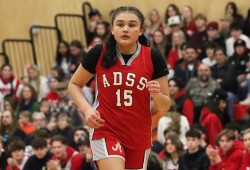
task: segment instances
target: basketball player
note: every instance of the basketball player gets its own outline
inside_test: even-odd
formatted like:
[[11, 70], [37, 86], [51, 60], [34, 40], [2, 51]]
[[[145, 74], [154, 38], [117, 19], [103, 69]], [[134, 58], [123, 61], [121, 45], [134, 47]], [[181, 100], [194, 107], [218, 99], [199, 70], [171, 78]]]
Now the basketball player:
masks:
[[[151, 124], [150, 101], [150, 95], [153, 99], [157, 110], [165, 112], [169, 108], [170, 102], [167, 79], [168, 69], [160, 52], [150, 48], [147, 40], [143, 34], [144, 16], [137, 8], [128, 6], [117, 8], [114, 12], [111, 21], [111, 32], [105, 44], [106, 45], [97, 45], [91, 49], [85, 57], [75, 73], [72, 77], [69, 84], [69, 93], [72, 99], [84, 114], [86, 121], [90, 128], [90, 142], [93, 153], [93, 158], [95, 162], [100, 170], [146, 169], [147, 165], [147, 160], [151, 146]], [[82, 87], [96, 74], [96, 99], [94, 107], [88, 104], [82, 93]]]

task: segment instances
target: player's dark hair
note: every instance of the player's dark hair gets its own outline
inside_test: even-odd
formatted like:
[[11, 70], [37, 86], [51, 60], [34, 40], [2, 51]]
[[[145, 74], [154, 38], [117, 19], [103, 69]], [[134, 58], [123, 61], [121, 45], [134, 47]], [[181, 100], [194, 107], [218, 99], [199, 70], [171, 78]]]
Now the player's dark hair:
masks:
[[[104, 53], [102, 61], [102, 65], [104, 68], [108, 68], [115, 64], [117, 60], [116, 49], [116, 41], [114, 37], [115, 36], [111, 34], [113, 33], [109, 33], [106, 40], [105, 44], [106, 46], [106, 50]], [[119, 14], [123, 12], [129, 12], [133, 13], [138, 17], [141, 22], [141, 28], [145, 27], [144, 26], [144, 21], [145, 19], [143, 15], [139, 9], [131, 6], [124, 6], [117, 8], [113, 13], [111, 19], [111, 24], [112, 26], [115, 19], [118, 15]], [[140, 37], [139, 35], [139, 43], [145, 46], [150, 46], [150, 44], [148, 40], [143, 33]]]

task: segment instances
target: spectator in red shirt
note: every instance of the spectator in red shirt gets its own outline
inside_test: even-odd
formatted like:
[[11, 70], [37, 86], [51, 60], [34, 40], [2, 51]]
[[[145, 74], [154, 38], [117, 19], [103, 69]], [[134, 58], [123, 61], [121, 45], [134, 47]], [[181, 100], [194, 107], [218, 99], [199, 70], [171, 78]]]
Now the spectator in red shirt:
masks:
[[213, 146], [209, 145], [206, 150], [208, 157], [209, 155], [210, 163], [210, 170], [223, 170], [221, 169], [228, 170], [237, 170], [240, 168], [242, 161], [242, 149], [238, 144], [238, 142], [235, 142], [235, 135], [233, 131], [225, 129], [226, 130], [221, 131], [218, 136], [219, 148], [217, 147], [214, 148]]
[[52, 106], [55, 106], [59, 100], [59, 97], [57, 93], [57, 87], [59, 83], [59, 78], [55, 77], [51, 77], [49, 81], [49, 86], [50, 90], [46, 96], [45, 99], [50, 102], [51, 107]]
[[47, 165], [47, 168], [51, 170], [60, 170], [64, 169], [71, 170], [82, 170], [82, 168], [83, 158], [81, 154], [76, 151], [71, 147], [67, 146], [66, 141], [64, 137], [59, 135], [55, 135], [51, 140], [51, 143], [52, 151], [54, 155]]
[[207, 131], [207, 142], [211, 145], [215, 146], [216, 140], [216, 138], [218, 134], [222, 129], [223, 125], [222, 123], [223, 115], [224, 115], [223, 112], [224, 111], [226, 107], [227, 93], [220, 89], [216, 89], [208, 100], [205, 107], [202, 110], [200, 119], [201, 125], [205, 127]]
[[250, 169], [250, 128], [249, 128], [244, 131], [243, 132], [243, 141], [246, 148], [246, 149], [243, 153], [242, 163], [241, 166], [240, 170], [245, 170]]

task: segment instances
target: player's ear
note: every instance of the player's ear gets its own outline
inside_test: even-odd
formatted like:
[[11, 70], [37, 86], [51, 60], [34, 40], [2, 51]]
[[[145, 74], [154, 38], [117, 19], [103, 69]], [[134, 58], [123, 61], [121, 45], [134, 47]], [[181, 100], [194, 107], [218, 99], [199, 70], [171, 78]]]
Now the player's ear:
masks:
[[144, 33], [145, 29], [143, 26], [140, 30], [140, 35], [139, 33], [140, 36]]

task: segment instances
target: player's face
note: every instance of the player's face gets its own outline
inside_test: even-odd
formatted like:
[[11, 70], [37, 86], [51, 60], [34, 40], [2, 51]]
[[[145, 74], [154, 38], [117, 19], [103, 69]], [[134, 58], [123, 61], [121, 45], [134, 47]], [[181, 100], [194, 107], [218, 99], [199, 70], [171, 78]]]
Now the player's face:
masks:
[[250, 151], [250, 133], [246, 133], [243, 137], [243, 140], [244, 144], [248, 151]]
[[137, 42], [139, 36], [142, 35], [143, 31], [143, 30], [141, 27], [141, 22], [138, 17], [138, 16], [133, 13], [129, 12], [125, 12], [118, 14], [114, 20], [111, 31], [114, 36], [117, 43], [117, 44], [122, 46], [125, 45], [127, 46], [134, 45], [136, 41]]

